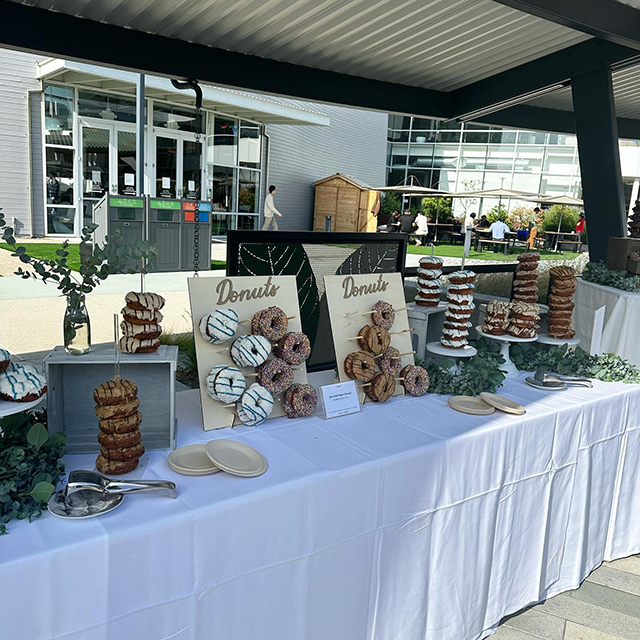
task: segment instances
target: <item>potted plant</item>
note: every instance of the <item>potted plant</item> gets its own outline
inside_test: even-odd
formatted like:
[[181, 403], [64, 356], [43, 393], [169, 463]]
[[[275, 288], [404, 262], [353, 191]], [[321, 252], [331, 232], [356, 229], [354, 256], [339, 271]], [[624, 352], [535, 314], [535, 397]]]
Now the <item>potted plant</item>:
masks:
[[16, 239], [13, 235], [14, 231], [11, 227], [6, 227], [4, 217], [0, 209], [0, 228], [4, 228], [3, 241], [12, 246], [12, 255], [31, 268], [31, 271], [19, 266], [15, 273], [25, 279], [33, 278], [55, 283], [66, 299], [66, 309], [63, 324], [64, 345], [67, 352], [73, 355], [81, 355], [91, 350], [90, 320], [86, 306], [86, 295], [90, 293], [112, 273], [136, 273], [135, 269], [126, 267], [134, 261], [142, 261], [147, 271], [150, 260], [157, 254], [156, 246], [147, 241], [137, 241], [132, 245], [123, 245], [119, 230], [111, 237], [106, 237], [103, 246], [94, 246], [90, 239], [98, 225], [90, 224], [83, 228], [80, 245], [80, 254], [83, 260], [78, 274], [68, 266], [68, 240], [64, 241], [60, 249], [56, 250], [56, 258], [52, 260], [37, 259], [29, 255], [27, 246], [16, 246]]

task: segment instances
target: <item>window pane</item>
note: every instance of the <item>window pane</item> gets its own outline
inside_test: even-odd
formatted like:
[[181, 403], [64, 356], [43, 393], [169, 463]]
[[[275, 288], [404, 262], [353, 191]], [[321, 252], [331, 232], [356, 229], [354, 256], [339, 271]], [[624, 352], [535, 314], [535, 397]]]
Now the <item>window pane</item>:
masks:
[[388, 142], [407, 142], [409, 138], [409, 132], [407, 131], [388, 130], [387, 137]]
[[432, 167], [434, 146], [430, 145], [426, 145], [422, 147], [411, 146], [412, 153], [409, 157], [409, 165], [412, 167]]
[[388, 168], [388, 172], [387, 185], [392, 186], [403, 185], [405, 178], [405, 169]]
[[460, 142], [461, 132], [457, 131], [443, 131], [438, 134], [439, 142]]
[[482, 145], [476, 146], [463, 146], [461, 151], [460, 168], [469, 169], [483, 169], [485, 165], [485, 159], [487, 151], [487, 147]]
[[511, 189], [511, 173], [491, 172], [486, 172], [484, 175], [484, 182], [482, 188], [483, 190], [492, 189], [499, 189], [497, 188]]
[[177, 140], [173, 138], [158, 137], [156, 139], [156, 196], [164, 198], [177, 198]]
[[259, 191], [259, 182], [260, 172], [243, 169], [239, 169], [239, 176], [238, 211], [244, 213], [258, 213], [258, 206], [257, 202]]
[[526, 131], [520, 131], [518, 137], [518, 144], [536, 144], [540, 145], [545, 143], [546, 133], [542, 132]]
[[438, 128], [441, 130], [460, 130], [462, 126], [462, 122], [453, 121], [455, 120], [447, 121], [442, 120], [438, 122]]
[[254, 230], [258, 228], [258, 216], [244, 215], [237, 215], [237, 230]]
[[183, 181], [182, 194], [185, 199], [194, 200], [200, 199], [201, 195], [201, 167], [202, 145], [194, 140], [183, 139]]
[[259, 125], [247, 122], [241, 121], [240, 130], [239, 155], [239, 165], [254, 168], [260, 168], [261, 154], [261, 130]]
[[218, 116], [209, 118], [207, 130], [207, 159], [208, 163], [219, 165], [235, 166], [237, 163], [237, 145], [238, 125], [237, 120]]
[[73, 143], [73, 117], [74, 101], [72, 88], [47, 85], [44, 90], [45, 110], [45, 140], [47, 144], [66, 145], [71, 146]]
[[456, 170], [433, 170], [431, 187], [451, 191], [455, 190]]
[[395, 115], [389, 115], [388, 123], [389, 129], [410, 129], [411, 116]]
[[515, 171], [540, 171], [542, 164], [542, 160], [544, 153], [544, 148], [531, 146], [532, 147], [526, 147], [518, 148], [517, 155], [515, 161]]
[[436, 145], [434, 151], [434, 167], [439, 168], [455, 168], [458, 161], [458, 146]]
[[[431, 170], [423, 170], [411, 168], [408, 171], [408, 175], [407, 184], [414, 184], [429, 187], [431, 179]], [[413, 175], [413, 181], [410, 179]]]
[[571, 175], [574, 171], [574, 147], [559, 147], [551, 147], [547, 149], [543, 170], [557, 175]]
[[[472, 131], [464, 131], [463, 142], [474, 143], [487, 143], [489, 140], [489, 132], [485, 131], [484, 132]], [[466, 125], [466, 128], [473, 126], [471, 125]]]
[[78, 98], [78, 111], [80, 116], [99, 118], [109, 121], [117, 120], [118, 121], [136, 123], [136, 102], [122, 97], [85, 91], [79, 91]]
[[540, 174], [524, 173], [514, 173], [513, 178], [512, 189], [534, 193], [538, 193], [540, 188]]
[[46, 154], [47, 175], [46, 182], [47, 202], [50, 204], [65, 204], [70, 205], [74, 204], [73, 189], [73, 150], [47, 147]]
[[413, 130], [411, 136], [411, 141], [416, 144], [432, 143], [436, 142], [436, 138], [437, 134], [435, 131], [417, 131]]
[[541, 193], [546, 194], [552, 194], [552, 195], [569, 193], [572, 186], [572, 181], [570, 177], [566, 176], [557, 176], [545, 175], [541, 181]]
[[117, 164], [118, 186], [118, 193], [122, 195], [136, 195], [136, 133], [127, 131], [117, 131]]
[[109, 162], [110, 130], [101, 128], [84, 127], [82, 131], [83, 139], [83, 194], [85, 198], [101, 198], [110, 187]]
[[437, 120], [423, 118], [413, 117], [412, 130], [433, 130], [437, 129]]
[[76, 210], [75, 207], [65, 207], [47, 206], [47, 233], [52, 234], [73, 235], [74, 231], [74, 219]]
[[194, 110], [184, 109], [169, 106], [159, 105], [154, 102], [153, 121], [153, 125], [157, 127], [192, 132], [203, 131], [203, 116], [198, 117]]
[[235, 190], [235, 169], [224, 167], [209, 165], [208, 170], [208, 183], [212, 205], [212, 210], [220, 212], [229, 212], [236, 211], [234, 198]]
[[511, 146], [492, 145], [488, 147], [488, 154], [486, 164], [486, 169], [494, 170], [511, 171], [513, 164], [515, 152], [515, 148]]
[[489, 143], [506, 143], [508, 144], [516, 142], [516, 131], [501, 130], [503, 131], [494, 131], [490, 132], [489, 137]]

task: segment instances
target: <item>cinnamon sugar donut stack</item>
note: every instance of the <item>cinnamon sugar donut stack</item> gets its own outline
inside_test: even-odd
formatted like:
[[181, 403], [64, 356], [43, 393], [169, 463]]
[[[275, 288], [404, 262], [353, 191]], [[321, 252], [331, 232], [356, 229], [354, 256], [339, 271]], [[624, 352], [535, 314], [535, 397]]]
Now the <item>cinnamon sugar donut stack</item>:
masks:
[[536, 252], [527, 252], [519, 255], [515, 278], [513, 285], [513, 300], [531, 303], [537, 302], [539, 293], [538, 290], [538, 266], [540, 258], [540, 254]]
[[632, 210], [633, 214], [629, 217], [628, 226], [629, 232], [629, 236], [633, 238], [640, 238], [640, 199], [638, 199], [635, 204]]
[[417, 286], [418, 284], [418, 289], [415, 301], [417, 305], [433, 307], [438, 306], [443, 289], [443, 284], [441, 279], [442, 273], [443, 260], [436, 256], [422, 257], [419, 262]]
[[125, 353], [148, 353], [155, 352], [160, 345], [159, 338], [162, 332], [161, 322], [163, 317], [159, 310], [165, 305], [165, 300], [160, 294], [128, 292], [125, 297], [125, 306], [122, 310], [123, 319], [121, 323], [122, 337], [120, 341], [120, 350]]
[[517, 300], [512, 303], [510, 320], [507, 332], [510, 336], [521, 338], [532, 338], [536, 336], [539, 330], [538, 322], [540, 318], [538, 305], [535, 303]]
[[144, 444], [141, 439], [140, 426], [142, 417], [138, 410], [140, 402], [137, 396], [138, 392], [137, 386], [131, 381], [117, 378], [103, 383], [94, 390], [94, 399], [96, 403], [95, 412], [99, 420], [100, 432], [98, 436], [98, 440], [101, 446], [101, 452], [96, 461], [96, 468], [102, 473], [109, 475], [117, 475], [129, 472], [135, 469], [138, 465], [139, 460], [145, 451]]
[[441, 340], [441, 346], [452, 349], [460, 349], [468, 345], [468, 332], [471, 325], [470, 318], [475, 308], [473, 297], [476, 275], [473, 271], [461, 270], [453, 273], [449, 276], [448, 299], [448, 307], [445, 313], [445, 318]]
[[485, 316], [481, 329], [484, 333], [491, 335], [504, 335], [507, 333], [510, 323], [512, 303], [507, 301], [494, 300], [487, 304]]
[[551, 291], [549, 296], [548, 329], [548, 335], [553, 338], [570, 339], [575, 336], [575, 332], [572, 328], [571, 324], [574, 305], [573, 299], [577, 283], [574, 268], [567, 266], [558, 266], [550, 269]]

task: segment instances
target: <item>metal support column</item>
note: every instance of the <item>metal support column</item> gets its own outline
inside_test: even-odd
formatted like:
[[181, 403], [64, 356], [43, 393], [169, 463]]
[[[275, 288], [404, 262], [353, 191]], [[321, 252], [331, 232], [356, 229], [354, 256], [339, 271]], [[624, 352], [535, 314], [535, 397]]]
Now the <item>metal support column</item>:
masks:
[[626, 236], [626, 217], [624, 192], [619, 153], [618, 133], [610, 68], [604, 67], [572, 77], [572, 92], [586, 219], [591, 261], [606, 260], [609, 237]]
[[136, 195], [140, 196], [145, 193], [144, 181], [145, 181], [145, 119], [146, 112], [145, 105], [145, 74], [139, 74], [137, 82], [136, 101], [137, 112], [136, 123], [137, 136], [136, 137]]

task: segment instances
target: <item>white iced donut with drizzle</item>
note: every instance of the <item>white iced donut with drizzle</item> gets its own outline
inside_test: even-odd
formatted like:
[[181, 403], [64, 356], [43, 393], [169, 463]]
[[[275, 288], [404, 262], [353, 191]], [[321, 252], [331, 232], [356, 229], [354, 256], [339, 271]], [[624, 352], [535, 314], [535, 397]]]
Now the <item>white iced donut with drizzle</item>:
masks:
[[206, 379], [206, 392], [212, 399], [226, 403], [235, 403], [242, 395], [246, 387], [246, 383], [244, 375], [238, 368], [228, 365], [217, 365], [212, 368]]
[[419, 276], [423, 276], [424, 279], [439, 279], [442, 275], [442, 270], [438, 269], [435, 270], [431, 269], [417, 268], [417, 272]]
[[202, 317], [199, 324], [199, 328], [202, 336], [205, 340], [213, 344], [225, 341], [231, 338], [236, 334], [238, 327], [238, 313], [233, 309], [216, 309], [216, 310]]
[[256, 367], [265, 362], [270, 354], [272, 347], [270, 342], [267, 338], [257, 335], [245, 335], [237, 338], [233, 343], [230, 350], [230, 355], [235, 364], [241, 367]]
[[22, 365], [11, 362], [6, 371], [0, 374], [0, 397], [12, 401], [22, 401], [35, 399], [41, 396], [46, 389], [46, 378], [34, 366], [26, 364]]
[[264, 387], [257, 383], [253, 383], [242, 396], [240, 402], [237, 406], [237, 413], [239, 418], [242, 423], [248, 426], [257, 426], [266, 420], [272, 412], [274, 404], [274, 399], [272, 394]]

